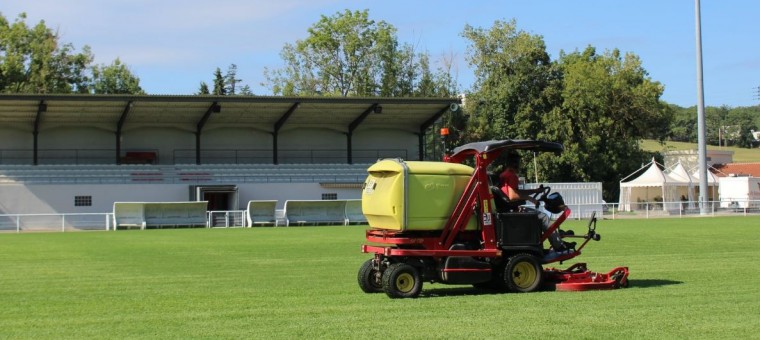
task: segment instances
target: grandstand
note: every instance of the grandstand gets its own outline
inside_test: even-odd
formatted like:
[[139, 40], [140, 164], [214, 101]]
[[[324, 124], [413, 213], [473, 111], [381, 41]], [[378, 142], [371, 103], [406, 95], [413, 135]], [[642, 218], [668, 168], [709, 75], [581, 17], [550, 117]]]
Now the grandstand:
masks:
[[241, 210], [252, 200], [276, 200], [281, 210], [287, 200], [348, 200], [360, 198], [367, 167], [379, 158], [397, 157], [412, 160], [424, 159], [424, 136], [438, 120], [460, 101], [455, 98], [339, 98], [317, 97], [70, 95], [6, 95], [0, 95], [0, 214], [93, 213], [111, 212], [115, 202], [157, 202], [208, 201], [208, 210]]

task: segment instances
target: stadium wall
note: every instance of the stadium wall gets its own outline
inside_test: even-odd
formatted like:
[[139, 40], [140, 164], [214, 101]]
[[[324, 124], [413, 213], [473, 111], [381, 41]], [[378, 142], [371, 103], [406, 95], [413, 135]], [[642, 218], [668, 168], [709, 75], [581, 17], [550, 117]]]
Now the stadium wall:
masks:
[[[420, 160], [418, 149], [419, 141], [417, 136], [404, 131], [389, 129], [377, 129], [373, 130], [363, 130], [353, 138], [354, 149], [375, 149], [381, 144], [383, 148], [403, 150], [405, 160]], [[369, 163], [373, 163], [376, 159], [363, 159], [359, 161]], [[399, 157], [395, 155], [380, 155], [380, 158], [393, 157]]]
[[[108, 148], [113, 149], [115, 145], [115, 138], [114, 132], [94, 127], [61, 126], [61, 127], [50, 128], [39, 132], [39, 149], [68, 149], [79, 150], [97, 148]], [[31, 139], [33, 135], [29, 134], [27, 138]]]
[[[138, 129], [131, 129], [123, 132], [122, 137], [122, 152], [133, 150], [156, 150], [158, 153], [158, 164], [163, 164], [165, 165], [174, 164], [173, 150], [182, 149], [195, 149], [195, 137], [192, 133], [182, 129], [171, 127], [142, 127]], [[115, 143], [112, 136], [112, 144]]]
[[2, 149], [10, 149], [14, 150], [25, 149], [31, 149], [33, 146], [33, 138], [31, 129], [27, 129], [13, 128], [9, 126], [0, 126], [0, 145], [2, 145]]
[[272, 137], [271, 133], [255, 130], [249, 128], [227, 127], [217, 127], [212, 129], [204, 130], [202, 135], [201, 142], [202, 149], [272, 149]]
[[[5, 184], [0, 187], [0, 214], [50, 214], [73, 213], [111, 213], [114, 202], [171, 202], [190, 201], [190, 186], [186, 184], [65, 184]], [[357, 188], [324, 188], [318, 183], [246, 183], [237, 185], [238, 191], [238, 207], [243, 210], [249, 200], [278, 200], [277, 209], [283, 209], [285, 200], [321, 200], [323, 194], [335, 194], [336, 199], [361, 199], [361, 190]], [[91, 197], [91, 206], [75, 206], [76, 196]]]

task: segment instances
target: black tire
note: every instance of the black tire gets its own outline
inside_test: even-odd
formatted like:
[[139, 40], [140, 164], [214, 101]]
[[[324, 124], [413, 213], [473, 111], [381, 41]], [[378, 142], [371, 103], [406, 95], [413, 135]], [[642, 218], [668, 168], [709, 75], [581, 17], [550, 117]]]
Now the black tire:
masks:
[[391, 298], [415, 298], [420, 294], [422, 287], [422, 283], [420, 273], [415, 267], [402, 263], [397, 263], [389, 266], [384, 272], [382, 276], [382, 284], [384, 292]]
[[508, 290], [512, 292], [520, 292], [520, 293], [536, 291], [540, 288], [543, 280], [543, 270], [537, 257], [527, 254], [518, 254], [509, 258], [503, 274], [505, 284]]
[[358, 283], [362, 291], [366, 293], [378, 293], [383, 291], [382, 286], [382, 280], [378, 272], [374, 268], [373, 263], [373, 259], [369, 259], [363, 263], [359, 270], [358, 275]]

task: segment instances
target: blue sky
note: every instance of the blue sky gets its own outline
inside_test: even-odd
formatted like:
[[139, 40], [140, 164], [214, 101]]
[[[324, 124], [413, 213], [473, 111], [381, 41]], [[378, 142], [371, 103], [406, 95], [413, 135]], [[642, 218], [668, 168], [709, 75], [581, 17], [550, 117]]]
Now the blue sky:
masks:
[[[650, 0], [630, 1], [598, 0], [574, 1], [564, 0], [439, 1], [289, 0], [268, 1], [252, 0], [181, 1], [133, 0], [2, 0], [0, 11], [11, 22], [20, 12], [26, 12], [31, 25], [43, 19], [49, 27], [58, 28], [62, 41], [72, 43], [78, 49], [85, 45], [91, 46], [97, 64], [108, 64], [118, 57], [140, 78], [142, 87], [150, 94], [194, 94], [202, 80], [210, 83], [213, 71], [219, 66], [224, 71], [232, 62], [238, 66], [238, 76], [258, 94], [267, 95], [269, 91], [261, 85], [264, 67], [277, 68], [282, 66], [279, 55], [283, 45], [306, 37], [308, 28], [323, 15], [330, 16], [345, 9], [357, 10], [368, 9], [372, 19], [385, 21], [397, 27], [399, 41], [413, 43], [420, 50], [428, 50], [435, 61], [447, 55], [455, 57], [457, 78], [463, 90], [469, 90], [473, 81], [473, 72], [465, 60], [467, 42], [460, 35], [465, 24], [489, 29], [495, 20], [516, 19], [519, 29], [543, 36], [552, 59], [556, 59], [561, 50], [569, 52], [593, 46], [599, 51], [615, 48], [638, 55], [651, 78], [665, 85], [663, 100], [683, 106], [691, 106], [697, 103], [694, 0]], [[703, 0], [701, 4], [705, 102], [709, 106], [747, 106], [760, 104], [758, 89], [760, 85], [760, 25], [757, 18], [760, 13], [760, 0]]]

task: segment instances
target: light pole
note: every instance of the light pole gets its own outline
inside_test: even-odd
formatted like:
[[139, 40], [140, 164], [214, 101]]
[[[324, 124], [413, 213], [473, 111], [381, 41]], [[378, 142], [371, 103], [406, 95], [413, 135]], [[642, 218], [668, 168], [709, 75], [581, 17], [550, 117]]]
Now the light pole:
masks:
[[699, 197], [700, 215], [708, 215], [707, 206], [707, 186], [706, 141], [705, 131], [706, 131], [704, 104], [703, 75], [701, 35], [701, 23], [700, 0], [695, 0], [696, 42], [697, 87], [697, 95], [698, 103], [697, 107], [698, 115], [698, 147], [699, 169], [699, 184], [700, 190]]

